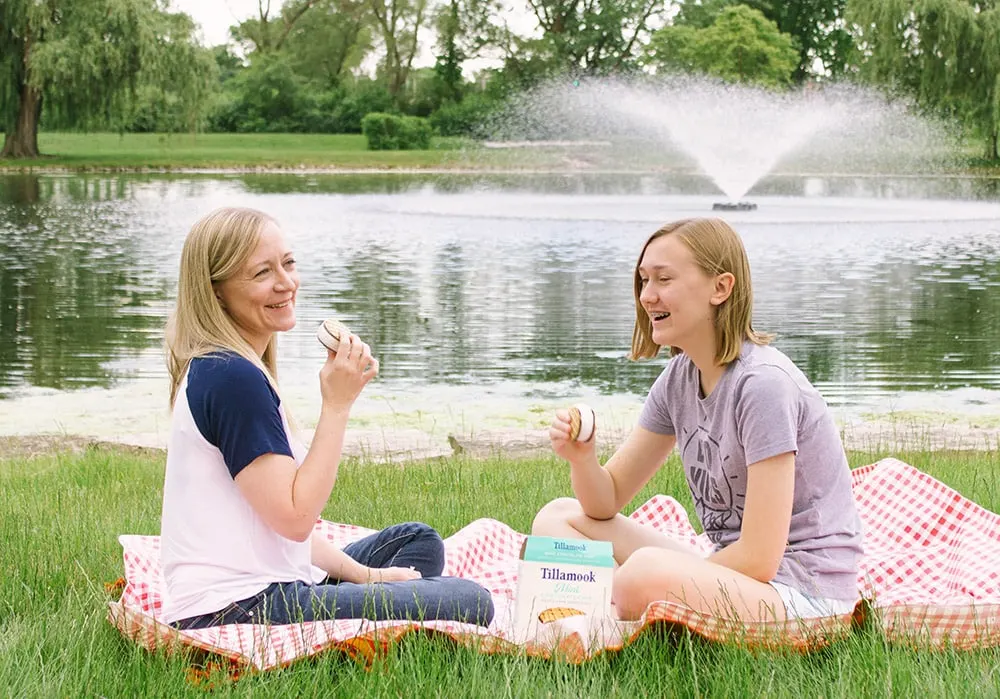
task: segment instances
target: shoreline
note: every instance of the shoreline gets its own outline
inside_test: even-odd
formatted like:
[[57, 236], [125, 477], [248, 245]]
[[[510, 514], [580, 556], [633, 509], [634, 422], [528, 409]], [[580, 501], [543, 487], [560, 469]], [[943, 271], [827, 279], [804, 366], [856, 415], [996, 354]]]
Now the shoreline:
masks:
[[[636, 176], [663, 175], [705, 176], [701, 171], [694, 169], [659, 168], [653, 169], [586, 168], [478, 167], [444, 167], [437, 165], [424, 167], [402, 166], [342, 167], [338, 166], [274, 165], [261, 166], [245, 165], [196, 167], [180, 166], [175, 167], [119, 166], [14, 166], [0, 161], [0, 175], [84, 175], [88, 174], [179, 175], [245, 175], [249, 174], [268, 175], [418, 175], [441, 176], [563, 175]], [[992, 168], [983, 172], [969, 171], [948, 171], [919, 173], [905, 172], [864, 172], [772, 171], [765, 174], [763, 178], [780, 177], [804, 178], [861, 179], [893, 178], [913, 180], [930, 178], [937, 179], [1000, 179], [1000, 170]]]
[[[368, 387], [352, 407], [344, 444], [344, 456], [377, 461], [407, 462], [460, 455], [477, 458], [499, 455], [543, 455], [551, 452], [546, 431], [557, 409], [584, 402], [596, 411], [598, 451], [617, 449], [637, 422], [645, 396], [625, 393], [605, 394], [579, 386], [496, 385], [475, 392], [458, 385], [407, 386], [378, 384]], [[23, 440], [16, 453], [51, 450], [62, 445], [79, 450], [92, 443], [120, 445], [124, 448], [165, 450], [172, 421], [166, 399], [168, 388], [165, 377], [126, 382], [121, 386], [68, 391], [36, 390], [0, 400], [0, 459], [9, 455], [3, 440]], [[856, 404], [829, 406], [848, 451], [883, 452], [949, 450], [1000, 451], [1000, 392], [955, 391], [934, 396], [904, 394]], [[302, 441], [310, 441], [319, 417], [321, 403], [317, 385], [291, 382], [284, 387], [283, 400]]]
[[[511, 458], [551, 455], [546, 428], [492, 428], [462, 432], [455, 430], [439, 432], [409, 428], [375, 427], [349, 427], [343, 453], [345, 457], [363, 461], [409, 463], [452, 457], [462, 457], [481, 461], [496, 457]], [[1000, 418], [992, 417], [985, 420], [946, 414], [934, 415], [889, 415], [838, 424], [846, 452], [878, 453], [880, 458], [904, 452], [969, 451], [990, 452], [1000, 450]], [[0, 435], [0, 460], [30, 459], [100, 449], [136, 454], [165, 454], [166, 446], [162, 441], [96, 434], [40, 431]], [[628, 431], [620, 426], [607, 428], [599, 436], [598, 451], [609, 454], [623, 442]], [[301, 434], [311, 434], [311, 428], [302, 430]]]

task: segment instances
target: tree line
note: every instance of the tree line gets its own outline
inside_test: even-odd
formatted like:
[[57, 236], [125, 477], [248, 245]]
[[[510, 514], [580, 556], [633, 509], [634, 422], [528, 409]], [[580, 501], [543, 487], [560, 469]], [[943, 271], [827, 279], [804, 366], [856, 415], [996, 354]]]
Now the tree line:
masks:
[[[188, 15], [170, 11], [167, 0], [1, 0], [0, 5], [0, 125], [5, 135], [0, 157], [36, 157], [38, 128], [61, 130], [276, 132], [359, 133], [364, 116], [376, 112], [423, 117], [442, 135], [471, 134], [504, 99], [548, 79], [686, 73], [786, 90], [808, 82], [849, 81], [872, 85], [912, 100], [923, 110], [952, 118], [984, 143], [986, 159], [1000, 160], [1000, 0], [487, 0], [286, 0], [259, 0], [256, 16], [231, 27], [229, 44], [205, 48], [196, 41], [197, 27]], [[534, 31], [515, 31], [508, 19], [518, 15], [531, 17]], [[494, 66], [468, 77], [465, 67], [476, 59], [491, 59]], [[418, 56], [430, 48], [435, 58], [433, 67], [417, 67]]]

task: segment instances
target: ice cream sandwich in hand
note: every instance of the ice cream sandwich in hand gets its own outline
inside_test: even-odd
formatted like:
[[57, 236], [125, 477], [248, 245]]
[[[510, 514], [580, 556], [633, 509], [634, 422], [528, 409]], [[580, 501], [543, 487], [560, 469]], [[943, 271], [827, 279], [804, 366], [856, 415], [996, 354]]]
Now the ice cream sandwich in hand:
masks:
[[570, 434], [570, 439], [575, 441], [584, 442], [590, 441], [594, 436], [596, 424], [596, 417], [593, 409], [582, 403], [569, 408]]
[[342, 323], [333, 319], [327, 319], [321, 323], [317, 331], [317, 337], [320, 342], [331, 351], [336, 352], [339, 348], [341, 337], [345, 337], [351, 334], [350, 330]]

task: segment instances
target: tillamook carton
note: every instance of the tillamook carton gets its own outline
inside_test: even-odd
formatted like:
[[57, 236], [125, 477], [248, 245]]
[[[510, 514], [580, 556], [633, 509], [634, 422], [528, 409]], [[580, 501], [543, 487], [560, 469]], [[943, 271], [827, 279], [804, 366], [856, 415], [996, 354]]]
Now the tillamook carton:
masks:
[[546, 624], [568, 616], [589, 615], [603, 619], [611, 616], [611, 594], [614, 566], [612, 542], [532, 536], [528, 536], [521, 548], [515, 614], [515, 634], [519, 640], [534, 639]]

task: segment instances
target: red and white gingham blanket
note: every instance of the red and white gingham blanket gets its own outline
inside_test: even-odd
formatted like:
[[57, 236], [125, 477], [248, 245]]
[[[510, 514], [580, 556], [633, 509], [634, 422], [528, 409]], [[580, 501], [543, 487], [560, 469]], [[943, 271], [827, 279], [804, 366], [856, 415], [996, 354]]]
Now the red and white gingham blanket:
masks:
[[[888, 459], [852, 471], [854, 492], [865, 529], [865, 554], [860, 565], [859, 586], [864, 602], [853, 616], [742, 625], [667, 602], [651, 603], [640, 622], [622, 623], [595, 633], [577, 616], [550, 624], [548, 634], [522, 646], [512, 642], [508, 633], [515, 592], [519, 549], [524, 535], [495, 520], [480, 518], [445, 540], [448, 560], [444, 574], [474, 579], [492, 592], [498, 614], [489, 629], [453, 622], [372, 622], [359, 619], [270, 626], [240, 624], [182, 632], [157, 622], [162, 592], [158, 536], [122, 535], [126, 584], [119, 600], [110, 603], [109, 620], [122, 634], [151, 650], [181, 646], [204, 650], [230, 662], [231, 667], [265, 671], [333, 648], [368, 659], [405, 634], [420, 630], [449, 636], [457, 642], [488, 653], [525, 653], [580, 662], [601, 652], [621, 649], [652, 624], [682, 626], [707, 639], [756, 647], [814, 650], [846, 636], [868, 609], [890, 641], [923, 647], [969, 649], [1000, 645], [1000, 516], [985, 510], [938, 481], [899, 460]], [[673, 497], [656, 495], [631, 515], [635, 520], [707, 550], [707, 539], [694, 533], [685, 510]], [[316, 528], [340, 547], [371, 532], [367, 529], [321, 521]]]

